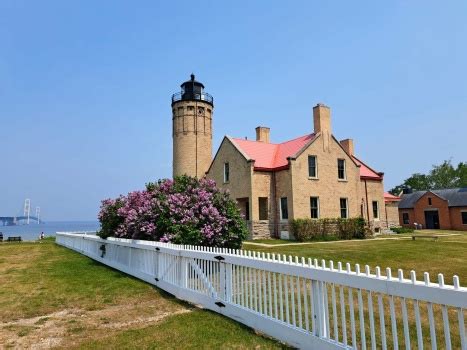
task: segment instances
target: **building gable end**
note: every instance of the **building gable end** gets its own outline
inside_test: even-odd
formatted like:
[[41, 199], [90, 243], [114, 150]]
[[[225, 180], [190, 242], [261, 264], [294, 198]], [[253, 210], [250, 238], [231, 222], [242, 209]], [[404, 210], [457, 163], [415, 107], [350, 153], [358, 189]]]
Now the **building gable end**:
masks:
[[215, 155], [207, 172], [205, 173], [207, 174], [210, 172], [213, 165], [216, 160], [219, 153], [222, 148], [226, 146], [223, 145], [227, 142], [231, 142], [230, 143], [237, 152], [248, 162], [254, 162], [254, 160], [249, 158], [235, 143], [229, 136], [224, 136], [224, 137]]

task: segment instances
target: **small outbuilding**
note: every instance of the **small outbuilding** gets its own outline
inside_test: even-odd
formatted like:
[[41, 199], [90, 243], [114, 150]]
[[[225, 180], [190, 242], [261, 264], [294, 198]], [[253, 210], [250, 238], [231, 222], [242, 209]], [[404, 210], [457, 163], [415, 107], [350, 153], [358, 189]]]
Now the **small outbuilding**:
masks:
[[414, 227], [419, 224], [425, 229], [440, 229], [463, 230], [467, 231], [467, 188], [456, 188], [452, 189], [447, 189], [423, 191], [418, 191], [407, 194], [403, 194], [398, 206], [400, 224], [405, 227]]
[[386, 192], [384, 193], [385, 211], [385, 218], [387, 223], [387, 227], [390, 228], [390, 227], [399, 226], [399, 219], [398, 206], [401, 199], [399, 196], [392, 195], [391, 193]]

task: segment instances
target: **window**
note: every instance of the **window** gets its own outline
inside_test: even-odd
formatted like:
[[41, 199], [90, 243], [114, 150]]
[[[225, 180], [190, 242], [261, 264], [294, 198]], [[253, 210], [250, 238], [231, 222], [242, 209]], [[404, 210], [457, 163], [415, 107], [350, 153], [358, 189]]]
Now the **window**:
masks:
[[347, 198], [340, 198], [340, 206], [341, 218], [348, 218], [348, 202]]
[[310, 197], [310, 204], [311, 218], [314, 219], [318, 219], [319, 217], [319, 198], [317, 197]]
[[245, 220], [249, 221], [250, 219], [250, 210], [249, 199], [247, 199], [247, 201], [245, 203]]
[[268, 198], [266, 197], [260, 197], [258, 198], [259, 210], [259, 220], [268, 220]]
[[229, 163], [227, 162], [228, 163], [224, 163], [224, 183], [228, 183], [230, 178], [230, 174]]
[[347, 179], [346, 178], [346, 172], [345, 163], [345, 159], [338, 159], [338, 179], [343, 180]]
[[379, 217], [379, 208], [378, 201], [373, 201], [372, 203], [373, 215], [374, 219], [378, 219]]
[[402, 214], [403, 224], [408, 225], [409, 223], [409, 215], [408, 213], [404, 213]]
[[467, 212], [461, 212], [462, 218], [462, 223], [463, 225], [467, 225]]
[[428, 199], [428, 205], [430, 205], [431, 207], [432, 203], [432, 199], [430, 196]]
[[281, 198], [280, 199], [280, 219], [283, 220], [288, 220], [288, 208], [287, 197], [283, 197]]
[[317, 167], [316, 156], [308, 156], [308, 176], [311, 178], [317, 178]]

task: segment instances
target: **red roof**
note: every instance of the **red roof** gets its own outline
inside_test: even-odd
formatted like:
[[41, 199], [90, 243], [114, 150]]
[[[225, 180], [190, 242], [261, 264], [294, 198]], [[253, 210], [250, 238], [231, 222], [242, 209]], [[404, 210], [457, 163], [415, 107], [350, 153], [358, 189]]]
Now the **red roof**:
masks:
[[378, 173], [354, 156], [352, 156], [352, 157], [357, 164], [360, 165], [360, 177], [364, 179], [367, 179], [382, 180], [383, 178], [381, 174], [382, 173]]
[[[284, 169], [288, 168], [288, 158], [293, 157], [304, 147], [315, 138], [316, 134], [308, 134], [289, 141], [278, 144], [268, 143], [237, 138], [233, 138], [231, 139], [239, 150], [248, 158], [255, 161], [254, 169], [267, 171]], [[352, 156], [357, 165], [360, 165], [360, 177], [365, 179], [382, 180], [382, 174], [376, 172], [357, 158]]]
[[392, 202], [399, 201], [401, 198], [397, 196], [395, 196], [387, 192], [384, 192], [384, 198], [385, 202]]
[[280, 170], [288, 167], [288, 162], [287, 158], [293, 156], [297, 153], [308, 143], [315, 137], [315, 134], [308, 134], [295, 139], [278, 144], [267, 143], [236, 138], [232, 139], [237, 146], [246, 156], [255, 161], [255, 170]]

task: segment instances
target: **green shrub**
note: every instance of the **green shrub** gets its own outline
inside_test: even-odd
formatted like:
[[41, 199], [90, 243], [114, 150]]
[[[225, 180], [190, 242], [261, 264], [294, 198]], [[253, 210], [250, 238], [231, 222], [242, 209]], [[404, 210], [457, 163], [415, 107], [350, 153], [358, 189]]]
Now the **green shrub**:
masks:
[[413, 233], [414, 231], [414, 229], [413, 228], [401, 227], [392, 227], [391, 230], [396, 233], [398, 234], [409, 233]]
[[324, 241], [342, 239], [340, 240], [359, 239], [363, 239], [367, 237], [369, 233], [364, 219], [359, 217], [358, 218], [340, 219], [342, 218], [332, 219], [327, 218], [323, 219], [296, 219], [291, 221], [290, 225], [292, 233], [297, 241], [313, 241], [317, 240]]

